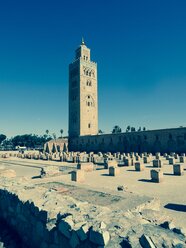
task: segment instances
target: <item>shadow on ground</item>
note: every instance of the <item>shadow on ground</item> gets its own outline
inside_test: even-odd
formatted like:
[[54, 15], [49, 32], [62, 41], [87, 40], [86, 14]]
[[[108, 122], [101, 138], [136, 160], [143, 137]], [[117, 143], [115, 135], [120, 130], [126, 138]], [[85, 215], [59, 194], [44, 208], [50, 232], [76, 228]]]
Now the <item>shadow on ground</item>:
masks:
[[108, 174], [101, 174], [101, 176], [107, 176], [112, 177]]
[[157, 183], [155, 182], [150, 179], [140, 179], [137, 181], [144, 182]]
[[164, 175], [171, 176], [176, 176], [172, 173], [163, 173]]
[[179, 204], [169, 203], [163, 207], [169, 209], [182, 212], [186, 212], [186, 205]]
[[40, 174], [39, 176], [33, 176], [32, 179], [37, 179], [41, 178]]

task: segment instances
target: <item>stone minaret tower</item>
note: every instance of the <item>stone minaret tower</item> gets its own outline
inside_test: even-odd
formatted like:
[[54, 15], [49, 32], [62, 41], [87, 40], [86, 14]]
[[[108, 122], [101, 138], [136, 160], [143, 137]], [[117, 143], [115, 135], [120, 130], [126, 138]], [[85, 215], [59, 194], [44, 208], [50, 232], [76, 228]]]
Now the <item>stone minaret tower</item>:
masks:
[[86, 135], [94, 135], [98, 134], [98, 108], [97, 85], [97, 63], [90, 61], [90, 50], [85, 44], [83, 38], [81, 45], [77, 48], [75, 56], [75, 60], [69, 66], [69, 137], [81, 136]]

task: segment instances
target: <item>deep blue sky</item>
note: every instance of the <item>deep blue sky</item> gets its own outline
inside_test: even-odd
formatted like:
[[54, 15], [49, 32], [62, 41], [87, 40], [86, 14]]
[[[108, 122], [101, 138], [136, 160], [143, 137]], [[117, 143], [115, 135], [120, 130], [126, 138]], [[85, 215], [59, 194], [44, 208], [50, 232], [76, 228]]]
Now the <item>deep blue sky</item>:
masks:
[[144, 126], [150, 129], [185, 126], [186, 122], [186, 16], [186, 0], [118, 0], [112, 1], [96, 0], [92, 1], [32, 0], [1, 0], [0, 5], [0, 132], [9, 136], [26, 133], [44, 134], [46, 129], [58, 135], [62, 127], [67, 135], [68, 123], [68, 64], [74, 59], [74, 52], [80, 43], [83, 36], [88, 47], [92, 49], [92, 59], [98, 63], [99, 94], [99, 126], [103, 131], [108, 132], [117, 124], [124, 129], [129, 125], [137, 127]]

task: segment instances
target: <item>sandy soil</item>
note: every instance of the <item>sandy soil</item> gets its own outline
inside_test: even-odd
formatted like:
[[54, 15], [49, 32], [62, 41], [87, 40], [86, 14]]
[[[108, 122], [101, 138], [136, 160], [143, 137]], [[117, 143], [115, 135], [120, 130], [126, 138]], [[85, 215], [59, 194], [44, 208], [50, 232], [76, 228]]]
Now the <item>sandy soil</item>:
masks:
[[[103, 169], [94, 171], [90, 173], [86, 173], [86, 177], [85, 182], [82, 186], [90, 189], [95, 188], [100, 189], [100, 191], [107, 190], [112, 190], [117, 191], [117, 186], [122, 185], [126, 186], [129, 189], [126, 191], [132, 192], [136, 194], [143, 195], [150, 197], [155, 197], [160, 199], [162, 208], [166, 211], [169, 216], [173, 218], [175, 223], [186, 228], [186, 196], [185, 192], [186, 186], [186, 173], [182, 176], [173, 176], [172, 165], [168, 165], [167, 161], [165, 159], [163, 168], [164, 176], [164, 182], [160, 183], [154, 183], [150, 182], [150, 171], [152, 168], [152, 163], [146, 165], [145, 170], [141, 172], [136, 172], [133, 166], [129, 167], [121, 167], [120, 170], [121, 171], [120, 175], [116, 177], [112, 177], [108, 176], [108, 170]], [[54, 165], [68, 167], [70, 171], [77, 166], [74, 164], [70, 164], [61, 162], [47, 161], [10, 158], [7, 159], [0, 159], [0, 165], [4, 164], [7, 168], [12, 169], [16, 171], [18, 177], [22, 176], [26, 176], [30, 178], [40, 175], [40, 168], [49, 165]], [[51, 178], [46, 180], [51, 181], [58, 181], [69, 184], [72, 184], [71, 179], [71, 174], [65, 173], [58, 178]], [[43, 179], [36, 180], [32, 179], [35, 183], [44, 182]], [[184, 164], [185, 170], [186, 168], [186, 164]]]

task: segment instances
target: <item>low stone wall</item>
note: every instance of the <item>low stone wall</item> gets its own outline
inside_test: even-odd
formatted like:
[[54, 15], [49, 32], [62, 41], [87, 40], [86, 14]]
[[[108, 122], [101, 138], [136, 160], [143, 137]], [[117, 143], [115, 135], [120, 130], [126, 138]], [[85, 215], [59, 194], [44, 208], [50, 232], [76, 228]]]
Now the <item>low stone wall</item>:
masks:
[[[0, 219], [3, 219], [13, 230], [17, 232], [23, 243], [19, 248], [59, 248], [61, 247], [66, 248], [87, 247], [91, 248], [102, 247], [155, 247], [179, 247], [176, 245], [183, 245], [181, 247], [185, 247], [186, 242], [186, 238], [184, 230], [177, 228], [170, 222], [166, 216], [164, 217], [161, 212], [157, 211], [159, 208], [159, 203], [155, 200], [145, 201], [138, 196], [138, 200], [143, 202], [130, 210], [114, 209], [93, 205], [86, 202], [77, 202], [72, 197], [58, 194], [49, 190], [39, 192], [39, 188], [29, 185], [17, 185], [18, 195], [20, 195], [20, 191], [28, 191], [26, 195], [28, 197], [22, 196], [24, 200], [30, 197], [35, 197], [36, 193], [40, 195], [38, 202], [41, 205], [49, 208], [49, 212], [39, 208], [30, 200], [25, 201], [20, 199], [17, 195], [4, 189], [0, 189]], [[9, 184], [16, 186], [13, 181], [5, 181]], [[101, 195], [105, 195], [103, 198], [111, 196], [102, 192]], [[114, 199], [118, 201], [120, 197], [114, 195]], [[136, 201], [132, 200], [132, 204]]]
[[0, 217], [8, 222], [8, 225], [14, 229], [18, 234], [22, 240], [25, 246], [23, 247], [39, 247], [43, 248], [48, 247], [69, 247], [69, 240], [65, 236], [61, 234], [60, 229], [58, 223], [51, 228], [51, 224], [48, 220], [48, 216], [47, 212], [43, 210], [39, 210], [39, 208], [34, 205], [33, 202], [26, 201], [26, 202], [21, 201], [16, 195], [9, 192], [5, 190], [0, 190]]
[[138, 153], [145, 152], [149, 152], [154, 153], [159, 152], [163, 153], [168, 152], [168, 153], [172, 152], [181, 153], [186, 152], [186, 128], [174, 128], [170, 129], [154, 130], [147, 131], [133, 132], [113, 134], [108, 134], [74, 137], [69, 138], [69, 151], [84, 151], [91, 152], [89, 151], [98, 152], [140, 152]]
[[70, 213], [60, 214], [60, 212], [57, 216], [49, 217], [48, 212], [44, 210], [39, 209], [33, 202], [29, 200], [25, 202], [20, 200], [17, 195], [1, 189], [0, 192], [0, 218], [6, 221], [10, 227], [17, 233], [21, 240], [24, 248], [57, 248], [61, 247], [66, 248], [73, 247], [71, 248], [80, 247], [88, 247], [92, 248], [100, 246], [104, 246], [108, 243], [110, 239], [110, 235], [108, 231], [104, 230], [106, 226], [98, 227], [99, 231], [93, 227], [89, 227], [88, 224], [80, 222], [76, 224], [76, 229], [73, 217]]

